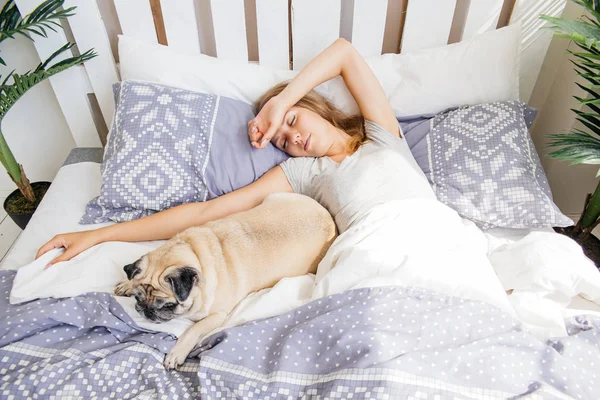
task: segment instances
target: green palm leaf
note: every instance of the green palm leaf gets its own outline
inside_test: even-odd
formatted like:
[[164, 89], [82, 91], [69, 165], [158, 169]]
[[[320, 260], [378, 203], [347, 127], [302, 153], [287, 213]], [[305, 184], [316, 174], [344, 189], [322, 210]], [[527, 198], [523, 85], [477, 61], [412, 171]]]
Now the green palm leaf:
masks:
[[569, 60], [576, 66], [575, 70], [577, 74], [592, 84], [592, 86], [600, 85], [600, 74], [596, 73], [590, 69], [580, 63], [573, 60]]
[[588, 128], [593, 132], [600, 135], [600, 120], [596, 114], [589, 113], [583, 112], [579, 110], [571, 109], [574, 112], [579, 116], [576, 119]]
[[597, 21], [600, 21], [600, 3], [596, 0], [573, 0], [573, 2], [583, 7], [587, 10], [589, 14], [595, 17]]
[[569, 145], [584, 143], [600, 143], [600, 139], [591, 135], [585, 131], [574, 129], [571, 133], [559, 134], [555, 134], [549, 135], [550, 141], [546, 147]]
[[551, 25], [545, 27], [554, 30], [556, 35], [560, 37], [568, 38], [588, 48], [596, 47], [596, 49], [600, 48], [600, 27], [592, 24], [581, 21], [571, 21], [560, 18], [544, 15], [540, 17]]
[[[61, 9], [65, 0], [48, 0], [44, 2], [23, 19], [13, 0], [8, 0], [0, 12], [0, 42], [9, 38], [13, 38], [17, 33], [33, 40], [32, 35], [47, 37], [46, 28], [56, 32], [58, 28], [63, 28], [60, 24], [59, 20], [74, 15], [73, 11], [76, 7]], [[0, 56], [0, 64], [6, 65], [3, 59]]]
[[570, 51], [572, 50], [567, 50], [567, 52], [576, 57], [590, 61], [593, 60], [599, 60], [600, 62], [600, 55], [591, 53], [576, 52]]
[[594, 55], [600, 55], [600, 51], [592, 47], [592, 48], [587, 47], [579, 43], [575, 42], [574, 42], [576, 46], [583, 50], [583, 51], [588, 52]]
[[12, 74], [13, 82], [12, 84], [3, 83], [0, 87], [0, 120], [2, 120], [7, 112], [15, 103], [22, 96], [35, 85], [43, 80], [48, 78], [73, 66], [80, 64], [93, 58], [97, 55], [93, 50], [89, 50], [78, 56], [71, 57], [63, 60], [47, 68], [43, 68], [49, 63], [49, 61], [70, 48], [70, 44], [67, 44], [52, 55], [47, 60], [42, 63], [33, 71], [29, 71], [21, 75]]
[[600, 115], [600, 108], [598, 106], [592, 105], [588, 105], [588, 107], [598, 115], [599, 113]]
[[596, 70], [600, 70], [600, 64], [597, 63], [592, 61], [580, 61], [576, 63], [579, 64], [577, 65], [583, 66]]
[[570, 165], [583, 164], [600, 164], [600, 144], [588, 143], [579, 143], [565, 146], [548, 154], [551, 157], [566, 161], [571, 161]]

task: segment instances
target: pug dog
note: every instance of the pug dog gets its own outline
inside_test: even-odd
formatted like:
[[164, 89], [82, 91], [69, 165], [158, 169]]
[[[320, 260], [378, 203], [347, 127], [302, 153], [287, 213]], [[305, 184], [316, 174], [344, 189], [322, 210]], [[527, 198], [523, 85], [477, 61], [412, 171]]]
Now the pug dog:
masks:
[[136, 297], [136, 311], [152, 322], [165, 322], [178, 317], [185, 317], [197, 322], [183, 333], [165, 358], [164, 365], [167, 370], [179, 367], [191, 352], [207, 334], [222, 326], [237, 304], [250, 293], [274, 286], [281, 278], [298, 276], [316, 272], [317, 266], [337, 235], [336, 225], [328, 211], [312, 198], [303, 195], [288, 193], [269, 194], [259, 206], [181, 232], [155, 250], [145, 255], [135, 262], [123, 267], [128, 279], [116, 286], [115, 295]]

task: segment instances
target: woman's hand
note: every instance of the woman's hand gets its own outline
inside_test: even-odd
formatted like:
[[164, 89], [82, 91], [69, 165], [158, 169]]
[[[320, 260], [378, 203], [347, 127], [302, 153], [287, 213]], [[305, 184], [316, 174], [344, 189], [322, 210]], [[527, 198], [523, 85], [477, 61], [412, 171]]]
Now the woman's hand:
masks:
[[81, 232], [76, 232], [57, 235], [40, 248], [36, 256], [36, 259], [52, 249], [63, 247], [66, 249], [64, 253], [50, 261], [45, 268], [47, 268], [56, 263], [69, 260], [85, 250], [101, 242], [96, 231], [85, 231]]
[[285, 115], [289, 107], [287, 107], [279, 96], [274, 96], [264, 106], [255, 118], [248, 122], [248, 133], [253, 146], [256, 148], [260, 149], [264, 148], [283, 123]]

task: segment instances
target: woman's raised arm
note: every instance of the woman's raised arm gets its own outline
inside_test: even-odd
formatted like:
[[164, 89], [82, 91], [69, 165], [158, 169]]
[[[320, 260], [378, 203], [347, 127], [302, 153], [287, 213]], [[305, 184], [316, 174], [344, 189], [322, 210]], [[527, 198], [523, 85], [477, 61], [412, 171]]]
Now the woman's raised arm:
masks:
[[[341, 75], [345, 83], [358, 105], [361, 113], [365, 118], [379, 124], [395, 136], [399, 136], [399, 127], [392, 108], [380, 83], [364, 59], [348, 41], [340, 38], [316, 56], [310, 63], [306, 65], [278, 96], [281, 110], [286, 110], [293, 106], [307, 93], [323, 82]], [[262, 121], [260, 113], [249, 124], [250, 137], [254, 146], [258, 148], [264, 148], [269, 140], [274, 136], [277, 130], [281, 125], [285, 111], [276, 114], [281, 117], [281, 121]], [[256, 131], [252, 131], [253, 127], [256, 127]]]

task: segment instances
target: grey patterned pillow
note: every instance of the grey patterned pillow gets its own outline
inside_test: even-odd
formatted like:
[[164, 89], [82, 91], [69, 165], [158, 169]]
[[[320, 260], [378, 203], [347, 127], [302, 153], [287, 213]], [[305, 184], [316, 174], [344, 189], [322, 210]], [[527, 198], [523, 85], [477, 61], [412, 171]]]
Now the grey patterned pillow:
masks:
[[[570, 225], [574, 222], [561, 213], [553, 201], [551, 192], [537, 153], [530, 137], [528, 128], [535, 114], [524, 103], [517, 101], [507, 101], [459, 108], [439, 114], [430, 120], [417, 122], [415, 132], [406, 135], [414, 156], [428, 178], [439, 200], [451, 207], [464, 217], [474, 221], [483, 229], [495, 227], [520, 228], [534, 228]], [[424, 124], [428, 124], [430, 132], [425, 131]]]
[[247, 136], [247, 123], [254, 115], [252, 106], [242, 102], [209, 94], [199, 93], [146, 82], [124, 81], [113, 85], [116, 105], [114, 121], [108, 140], [101, 169], [103, 182], [100, 195], [89, 202], [80, 223], [84, 224], [105, 222], [109, 220], [117, 222], [133, 220], [184, 203], [208, 200], [251, 183], [271, 168], [286, 159], [287, 155], [271, 145], [262, 150], [253, 149]]

